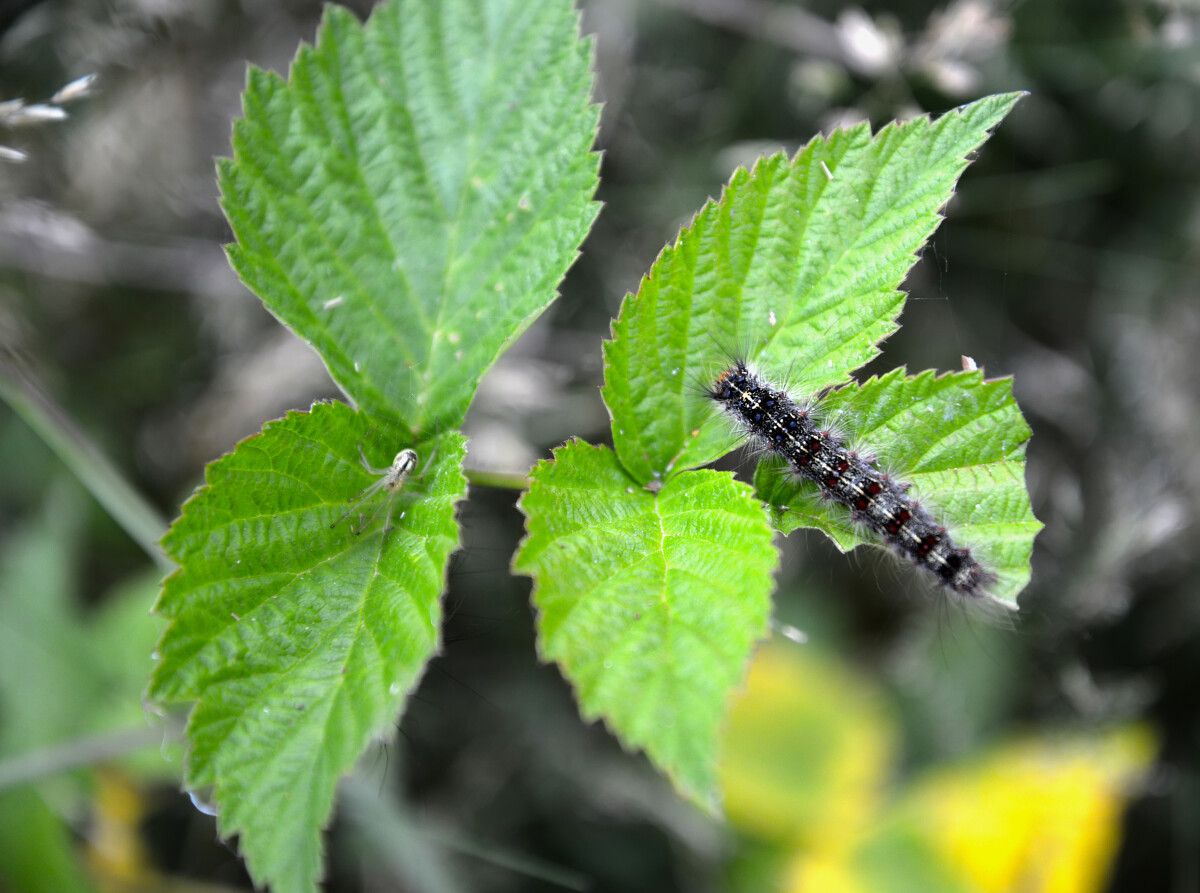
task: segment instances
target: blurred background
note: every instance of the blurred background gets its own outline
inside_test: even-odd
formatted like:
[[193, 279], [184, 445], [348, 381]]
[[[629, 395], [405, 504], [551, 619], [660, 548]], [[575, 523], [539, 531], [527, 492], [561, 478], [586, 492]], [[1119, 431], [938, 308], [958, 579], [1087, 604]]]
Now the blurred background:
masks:
[[[522, 528], [514, 491], [475, 485], [460, 512], [465, 548], [452, 560], [444, 647], [409, 706], [394, 742], [368, 755], [329, 832], [329, 890], [854, 890], [1191, 891], [1200, 889], [1200, 530], [1200, 5], [1193, 0], [1077, 0], [842, 3], [780, 0], [587, 0], [583, 22], [596, 38], [604, 210], [556, 304], [485, 380], [467, 424], [476, 467], [518, 473], [570, 436], [607, 441], [600, 345], [625, 293], [735, 166], [844, 123], [940, 112], [992, 92], [1030, 91], [967, 172], [943, 224], [910, 277], [902, 330], [867, 372], [959, 368], [966, 353], [993, 377], [1010, 375], [1032, 429], [1028, 473], [1040, 534], [1031, 584], [1012, 623], [986, 624], [931, 594], [885, 554], [840, 554], [818, 535], [789, 537], [775, 604], [782, 635], [763, 648], [731, 720], [723, 779], [729, 822], [721, 823], [681, 802], [641, 756], [626, 754], [601, 726], [584, 725], [556, 668], [537, 664], [528, 583], [506, 570]], [[8, 0], [0, 4], [0, 99], [44, 105], [42, 112], [0, 105], [0, 619], [0, 890], [225, 890], [250, 886], [232, 845], [216, 840], [214, 821], [178, 791], [178, 728], [147, 722], [140, 701], [160, 623], [148, 616], [162, 571], [147, 548], [202, 477], [202, 466], [285, 411], [337, 394], [315, 354], [275, 322], [231, 274], [220, 246], [231, 237], [218, 207], [212, 157], [226, 154], [247, 61], [284, 73], [299, 41], [313, 38], [321, 4], [304, 0]]]

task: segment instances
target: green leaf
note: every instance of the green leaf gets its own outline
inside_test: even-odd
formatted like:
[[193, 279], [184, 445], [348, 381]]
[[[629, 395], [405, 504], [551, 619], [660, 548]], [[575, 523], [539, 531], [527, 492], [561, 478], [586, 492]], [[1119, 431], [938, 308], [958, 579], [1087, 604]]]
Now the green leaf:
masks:
[[613, 443], [623, 465], [639, 483], [663, 477], [675, 470], [707, 464], [731, 449], [738, 440], [727, 425], [712, 425], [713, 411], [699, 395], [733, 354], [760, 361], [772, 368], [787, 370], [790, 384], [809, 395], [848, 381], [850, 373], [878, 355], [878, 343], [895, 331], [904, 296], [898, 288], [939, 218], [970, 155], [1019, 98], [1019, 94], [986, 98], [930, 121], [927, 117], [888, 126], [873, 137], [867, 124], [814, 139], [790, 161], [783, 153], [759, 160], [752, 171], [737, 170], [718, 201], [710, 201], [657, 260], [636, 295], [627, 296], [605, 350], [606, 372], [603, 394], [612, 416]]
[[[465, 493], [462, 438], [454, 434], [485, 370], [549, 303], [597, 213], [596, 107], [591, 104], [591, 43], [578, 37], [578, 16], [563, 0], [388, 0], [362, 25], [346, 10], [330, 6], [314, 47], [301, 48], [285, 81], [251, 68], [233, 141], [234, 157], [218, 164], [222, 203], [238, 242], [228, 249], [232, 265], [272, 313], [313, 345], [361, 414], [339, 405], [288, 416], [207, 469], [206, 482], [163, 542], [181, 570], [167, 582], [157, 610], [169, 619], [149, 696], [161, 703], [197, 700], [189, 725], [188, 787], [212, 786], [223, 835], [238, 833], [251, 875], [281, 891], [312, 890], [320, 873], [320, 828], [329, 816], [335, 784], [373, 737], [387, 734], [428, 658], [437, 650], [446, 562], [458, 539], [452, 507]], [[401, 448], [416, 447], [422, 464], [396, 495], [353, 506], [353, 497], [377, 479], [359, 460], [360, 443], [371, 466], [386, 468]]]
[[389, 734], [398, 711], [438, 644], [446, 561], [458, 542], [453, 506], [466, 493], [461, 468], [465, 440], [455, 432], [417, 448], [422, 463], [399, 492], [379, 496], [378, 512], [356, 532], [357, 516], [337, 524], [356, 494], [377, 478], [363, 467], [357, 448], [361, 442], [371, 465], [385, 466], [400, 448], [410, 446], [405, 429], [334, 404], [316, 404], [310, 413], [290, 413], [207, 468], [206, 485], [190, 501], [162, 544], [181, 569], [168, 579], [156, 611], [170, 620], [149, 694], [159, 702], [197, 700], [188, 725], [189, 754], [184, 782], [190, 790], [213, 786], [222, 835], [240, 834], [243, 851], [254, 878], [281, 890], [311, 890], [320, 871], [320, 829], [329, 817], [336, 782], [373, 738]]
[[707, 802], [713, 794], [719, 727], [730, 690], [742, 679], [752, 643], [764, 634], [769, 614], [771, 575], [778, 562], [768, 518], [748, 487], [722, 472], [707, 470], [679, 473], [659, 489], [637, 487], [609, 449], [573, 442], [555, 451], [554, 461], [538, 463], [520, 505], [528, 518], [528, 532], [513, 569], [534, 576], [541, 656], [558, 662], [575, 688], [584, 715], [591, 720], [601, 716], [628, 746], [642, 748], [691, 798]]
[[[820, 410], [827, 422], [846, 436], [852, 447], [874, 457], [884, 469], [894, 469], [898, 479], [913, 485], [911, 495], [928, 504], [960, 545], [964, 545], [998, 577], [986, 594], [1012, 608], [1029, 580], [1032, 542], [1042, 525], [1033, 515], [1024, 482], [1025, 444], [1031, 433], [1012, 396], [1011, 380], [985, 381], [978, 371], [935, 376], [930, 370], [909, 378], [896, 369], [888, 375], [837, 390], [821, 401]], [[853, 522], [845, 509], [822, 498], [816, 486], [795, 478], [780, 461], [762, 462], [754, 475], [758, 496], [770, 505], [777, 528], [786, 534], [800, 527], [815, 527], [828, 534], [843, 551], [862, 545], [881, 545]]]
[[597, 155], [590, 153], [599, 111], [589, 103], [591, 43], [577, 38], [578, 22], [570, 3], [559, 1], [394, 0], [378, 6], [365, 28], [347, 10], [330, 6], [315, 48], [301, 48], [286, 83], [272, 73], [251, 69], [243, 99], [245, 117], [234, 125], [234, 158], [218, 165], [223, 205], [238, 241], [228, 250], [233, 267], [273, 313], [316, 348], [343, 390], [365, 411], [404, 419], [414, 435], [451, 429], [461, 422], [479, 379], [492, 362], [548, 305], [596, 215]]

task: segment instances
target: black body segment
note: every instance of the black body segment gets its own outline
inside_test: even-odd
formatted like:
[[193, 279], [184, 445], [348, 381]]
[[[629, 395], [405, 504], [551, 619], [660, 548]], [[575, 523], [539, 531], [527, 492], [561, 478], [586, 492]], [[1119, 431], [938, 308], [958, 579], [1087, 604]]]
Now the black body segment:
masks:
[[784, 391], [772, 388], [741, 362], [736, 362], [718, 376], [708, 395], [762, 445], [784, 458], [796, 473], [818, 485], [823, 495], [849, 508], [855, 519], [879, 534], [888, 544], [934, 575], [944, 585], [961, 594], [978, 595], [994, 578], [966, 549], [958, 547], [928, 511], [906, 495], [907, 487], [894, 482], [875, 465], [847, 449], [839, 437], [821, 429]]

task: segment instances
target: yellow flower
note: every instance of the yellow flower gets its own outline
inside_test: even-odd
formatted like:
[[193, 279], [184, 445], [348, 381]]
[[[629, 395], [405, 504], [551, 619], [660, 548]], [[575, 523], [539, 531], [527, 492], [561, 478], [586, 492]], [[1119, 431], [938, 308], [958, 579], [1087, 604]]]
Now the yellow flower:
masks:
[[779, 886], [794, 893], [886, 893], [890, 890], [929, 890], [941, 893], [1094, 893], [1102, 889], [1119, 841], [1121, 813], [1128, 788], [1152, 761], [1156, 743], [1146, 728], [1130, 727], [1102, 734], [1026, 737], [962, 764], [932, 770], [912, 783], [885, 812], [880, 807], [894, 752], [895, 726], [881, 696], [868, 683], [813, 649], [772, 644], [761, 651], [750, 671], [745, 692], [732, 708], [721, 774], [728, 819], [741, 830], [794, 850]]
[[1155, 747], [1151, 736], [1142, 728], [1128, 728], [1094, 738], [1029, 739], [1005, 746], [976, 765], [935, 772], [915, 787], [903, 811], [940, 854], [981, 891], [1028, 891], [1032, 893], [1088, 893], [1101, 889], [1119, 840], [1119, 824], [1126, 786], [1149, 764]]

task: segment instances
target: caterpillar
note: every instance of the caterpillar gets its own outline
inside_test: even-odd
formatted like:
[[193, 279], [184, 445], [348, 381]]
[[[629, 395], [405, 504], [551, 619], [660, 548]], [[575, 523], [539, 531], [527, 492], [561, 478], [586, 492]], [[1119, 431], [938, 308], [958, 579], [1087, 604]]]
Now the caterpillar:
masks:
[[744, 362], [738, 360], [719, 374], [707, 395], [762, 446], [784, 458], [795, 473], [817, 484], [824, 496], [848, 508], [856, 520], [875, 532], [890, 546], [936, 577], [940, 584], [964, 596], [979, 596], [996, 578], [964, 548], [960, 547], [927, 510], [907, 495], [908, 486], [893, 481], [873, 463], [847, 448], [839, 437], [819, 427], [788, 394], [764, 381]]

